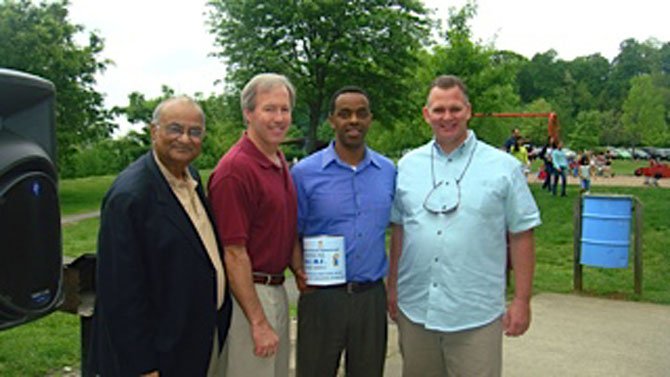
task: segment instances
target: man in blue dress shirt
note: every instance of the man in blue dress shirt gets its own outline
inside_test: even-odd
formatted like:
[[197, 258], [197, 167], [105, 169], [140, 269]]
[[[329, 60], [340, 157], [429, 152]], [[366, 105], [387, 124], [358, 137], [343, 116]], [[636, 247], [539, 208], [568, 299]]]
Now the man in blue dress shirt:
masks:
[[[464, 84], [455, 76], [440, 76], [432, 83], [423, 112], [424, 119], [432, 127], [434, 139], [404, 156], [398, 163], [398, 178], [393, 210], [390, 264], [387, 286], [389, 294], [389, 314], [397, 322], [403, 359], [403, 376], [500, 376], [502, 367], [502, 335], [519, 336], [529, 328], [531, 291], [534, 266], [534, 247], [533, 228], [540, 224], [539, 212], [517, 160], [508, 154], [478, 140], [466, 125], [471, 116], [471, 107]], [[505, 291], [508, 234], [515, 286], [514, 298], [506, 308]]]
[[298, 229], [300, 241], [313, 237], [340, 237], [344, 239], [346, 282], [331, 285], [305, 286], [299, 277], [298, 282], [302, 289], [298, 305], [297, 374], [301, 377], [336, 376], [342, 351], [346, 350], [346, 376], [383, 376], [387, 339], [386, 292], [383, 282], [388, 266], [385, 248], [385, 232], [389, 224], [394, 191], [395, 169], [391, 161], [366, 146], [365, 137], [372, 121], [369, 96], [361, 88], [345, 87], [336, 92], [331, 99], [328, 119], [335, 133], [335, 140], [326, 148], [302, 160], [292, 170], [298, 197]]

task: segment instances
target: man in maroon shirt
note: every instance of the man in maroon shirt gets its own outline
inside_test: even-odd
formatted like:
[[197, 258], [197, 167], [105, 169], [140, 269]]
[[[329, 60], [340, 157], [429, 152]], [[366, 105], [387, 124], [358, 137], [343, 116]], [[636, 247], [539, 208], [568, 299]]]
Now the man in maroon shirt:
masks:
[[287, 377], [289, 368], [289, 334], [288, 301], [283, 285], [285, 268], [290, 265], [295, 238], [297, 210], [296, 194], [284, 155], [278, 148], [292, 122], [291, 113], [295, 100], [295, 90], [286, 77], [275, 74], [259, 74], [247, 83], [241, 94], [241, 104], [247, 129], [243, 136], [221, 159], [209, 179], [209, 193], [225, 253], [225, 260], [231, 288], [234, 296], [233, 317], [229, 334], [227, 376]]

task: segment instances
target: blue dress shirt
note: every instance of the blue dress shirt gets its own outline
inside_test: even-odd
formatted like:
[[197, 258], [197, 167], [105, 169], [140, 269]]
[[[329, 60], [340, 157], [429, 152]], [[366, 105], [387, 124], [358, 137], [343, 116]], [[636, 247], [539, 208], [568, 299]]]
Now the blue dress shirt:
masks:
[[551, 154], [553, 164], [555, 169], [559, 169], [559, 168], [563, 170], [567, 169], [569, 165], [565, 152], [561, 149], [554, 149]]
[[[468, 131], [468, 139], [458, 148], [446, 156], [434, 140], [406, 154], [399, 162], [397, 185], [392, 217], [392, 222], [403, 226], [402, 253], [399, 262], [398, 293], [399, 308], [411, 320], [433, 330], [444, 331], [459, 331], [485, 325], [503, 315], [505, 305], [506, 232], [516, 233], [528, 230], [540, 224], [539, 212], [517, 160], [508, 154], [477, 140], [473, 131]], [[456, 209], [448, 213], [433, 213], [424, 207], [426, 197], [436, 183], [445, 180], [452, 182], [459, 180], [458, 189], [450, 192], [452, 196], [458, 195]]]
[[332, 142], [328, 147], [305, 158], [293, 167], [292, 174], [298, 197], [298, 230], [300, 238], [321, 235], [335, 235], [344, 236], [346, 251], [346, 273], [348, 282], [373, 282], [386, 276], [388, 265], [385, 246], [385, 232], [390, 222], [390, 213], [394, 195], [396, 170], [392, 161], [368, 148], [366, 150], [364, 159], [354, 168], [340, 160]]

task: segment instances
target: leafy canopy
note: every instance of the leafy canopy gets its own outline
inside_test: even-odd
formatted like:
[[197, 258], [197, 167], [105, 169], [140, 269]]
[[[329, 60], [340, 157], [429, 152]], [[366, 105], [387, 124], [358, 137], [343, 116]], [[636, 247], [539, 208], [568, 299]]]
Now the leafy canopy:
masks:
[[307, 148], [311, 150], [314, 145], [318, 125], [325, 119], [330, 94], [344, 85], [360, 85], [371, 94], [373, 110], [377, 119], [383, 122], [403, 115], [404, 103], [410, 88], [407, 78], [412, 75], [418, 61], [416, 56], [429, 32], [427, 12], [420, 0], [376, 0], [354, 1], [314, 0], [210, 0], [209, 29], [215, 35], [216, 55], [226, 61], [229, 83], [237, 92], [255, 73], [274, 72], [285, 74], [297, 88], [297, 105], [294, 113], [295, 121], [303, 130], [307, 139]]
[[110, 120], [109, 112], [103, 107], [103, 96], [94, 89], [96, 74], [103, 72], [110, 61], [99, 58], [104, 46], [103, 39], [94, 33], [89, 33], [87, 43], [81, 47], [75, 41], [75, 36], [85, 30], [82, 26], [73, 24], [68, 20], [68, 0], [58, 0], [36, 4], [27, 0], [0, 1], [0, 66], [25, 72], [45, 78], [53, 82], [57, 89], [56, 104], [57, 138], [60, 164], [66, 163], [75, 151], [78, 144], [85, 144], [108, 137], [114, 127]]

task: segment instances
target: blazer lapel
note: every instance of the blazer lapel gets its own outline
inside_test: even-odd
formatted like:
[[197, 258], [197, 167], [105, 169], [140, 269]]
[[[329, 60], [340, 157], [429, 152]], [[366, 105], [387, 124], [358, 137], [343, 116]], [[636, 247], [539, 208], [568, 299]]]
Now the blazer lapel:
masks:
[[178, 229], [182, 232], [185, 237], [192, 245], [192, 250], [205, 260], [211, 266], [211, 261], [197, 231], [194, 226], [185, 210], [170, 187], [167, 181], [160, 170], [152, 154], [154, 152], [149, 152], [147, 160], [147, 166], [151, 173], [152, 177], [156, 184], [156, 191], [157, 201], [165, 217]]

